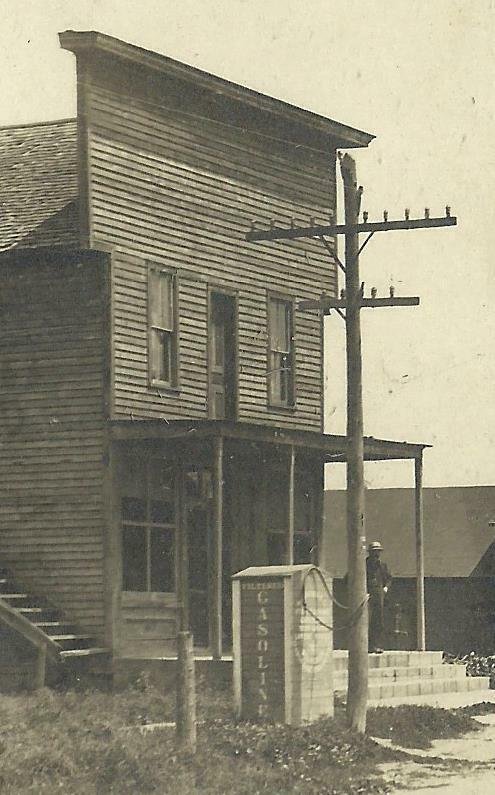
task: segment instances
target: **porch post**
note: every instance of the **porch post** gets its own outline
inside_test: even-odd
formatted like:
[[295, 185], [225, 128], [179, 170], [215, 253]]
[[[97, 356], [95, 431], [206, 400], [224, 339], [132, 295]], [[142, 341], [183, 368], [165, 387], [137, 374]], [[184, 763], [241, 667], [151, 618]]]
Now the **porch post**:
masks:
[[315, 520], [316, 526], [313, 540], [313, 544], [316, 549], [313, 550], [311, 563], [324, 568], [326, 563], [325, 552], [325, 540], [324, 536], [325, 522], [325, 462], [324, 458], [319, 457], [317, 467], [318, 468], [316, 482], [316, 515]]
[[178, 586], [179, 632], [189, 632], [189, 581], [187, 523], [185, 491], [185, 470], [182, 452], [180, 452], [178, 458], [177, 466], [178, 478], [177, 492], [178, 534]]
[[295, 482], [295, 449], [294, 445], [290, 445], [288, 476], [288, 498], [287, 509], [288, 513], [287, 522], [287, 526], [288, 530], [287, 535], [287, 540], [286, 561], [288, 565], [294, 565], [294, 504]]
[[211, 589], [212, 597], [210, 626], [211, 630], [211, 646], [214, 659], [221, 659], [222, 653], [223, 622], [222, 617], [222, 579], [223, 575], [222, 556], [223, 512], [223, 438], [220, 434], [215, 440], [214, 446], [213, 479], [213, 511], [212, 576], [213, 580]]
[[415, 459], [415, 520], [416, 542], [416, 578], [417, 582], [416, 589], [417, 633], [417, 649], [421, 651], [426, 650], [425, 620], [424, 565], [424, 542], [423, 519], [423, 496], [422, 487], [423, 457], [421, 452]]

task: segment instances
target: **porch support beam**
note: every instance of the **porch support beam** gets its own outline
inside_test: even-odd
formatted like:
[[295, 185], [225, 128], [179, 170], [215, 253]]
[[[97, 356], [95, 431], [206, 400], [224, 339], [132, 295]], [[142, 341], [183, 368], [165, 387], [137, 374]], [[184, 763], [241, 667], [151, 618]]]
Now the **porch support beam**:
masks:
[[224, 449], [223, 436], [219, 435], [214, 440], [213, 483], [213, 506], [212, 581], [212, 594], [210, 620], [212, 655], [214, 659], [221, 659], [222, 653], [223, 619], [222, 614], [222, 582], [223, 568], [222, 564], [223, 522], [223, 465]]
[[178, 519], [178, 555], [179, 559], [178, 572], [178, 586], [179, 632], [184, 633], [189, 632], [189, 575], [187, 524], [185, 490], [186, 486], [185, 479], [185, 468], [182, 456], [179, 453], [178, 463], [177, 507]]
[[294, 506], [295, 484], [295, 448], [292, 444], [289, 450], [288, 471], [288, 484], [287, 519], [287, 540], [286, 561], [287, 565], [294, 565]]
[[416, 547], [416, 586], [417, 638], [417, 648], [420, 652], [426, 650], [425, 607], [424, 574], [424, 538], [423, 515], [423, 492], [422, 488], [423, 470], [423, 457], [421, 453], [415, 460], [415, 525]]

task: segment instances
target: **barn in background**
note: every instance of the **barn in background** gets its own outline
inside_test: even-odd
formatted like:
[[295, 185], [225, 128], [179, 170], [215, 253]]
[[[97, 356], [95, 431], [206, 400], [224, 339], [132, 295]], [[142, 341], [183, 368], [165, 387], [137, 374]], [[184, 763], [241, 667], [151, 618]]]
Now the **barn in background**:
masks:
[[[426, 631], [427, 649], [444, 650], [454, 654], [464, 654], [474, 650], [485, 655], [495, 653], [495, 486], [423, 488]], [[366, 531], [368, 540], [380, 540], [384, 548], [382, 556], [389, 566], [394, 577], [386, 605], [389, 648], [414, 648], [416, 635], [416, 567], [414, 491], [410, 489], [369, 489], [366, 494]], [[345, 588], [342, 581], [346, 571], [345, 516], [345, 491], [327, 491], [325, 495], [325, 535], [333, 551], [327, 562], [331, 572], [336, 578], [336, 590], [345, 602]], [[336, 635], [337, 644], [345, 648], [345, 632]], [[340, 614], [339, 621], [345, 622], [344, 614]]]

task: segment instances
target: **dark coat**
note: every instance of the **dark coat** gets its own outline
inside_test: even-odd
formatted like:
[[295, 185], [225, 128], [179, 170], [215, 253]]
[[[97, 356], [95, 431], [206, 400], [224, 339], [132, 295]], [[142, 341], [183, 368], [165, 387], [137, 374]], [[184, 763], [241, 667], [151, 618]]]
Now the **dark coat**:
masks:
[[386, 564], [378, 558], [370, 556], [366, 560], [367, 586], [367, 590], [371, 597], [383, 596], [384, 588], [389, 586], [392, 580], [390, 573]]

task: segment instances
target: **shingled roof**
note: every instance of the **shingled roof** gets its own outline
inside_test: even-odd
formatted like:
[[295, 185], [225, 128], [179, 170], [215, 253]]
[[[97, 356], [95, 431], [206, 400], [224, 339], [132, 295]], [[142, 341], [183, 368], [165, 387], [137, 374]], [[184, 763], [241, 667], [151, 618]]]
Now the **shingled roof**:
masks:
[[77, 242], [78, 236], [76, 138], [77, 130], [75, 118], [44, 123], [0, 128], [0, 251], [18, 247], [32, 247], [63, 244], [69, 245]]

